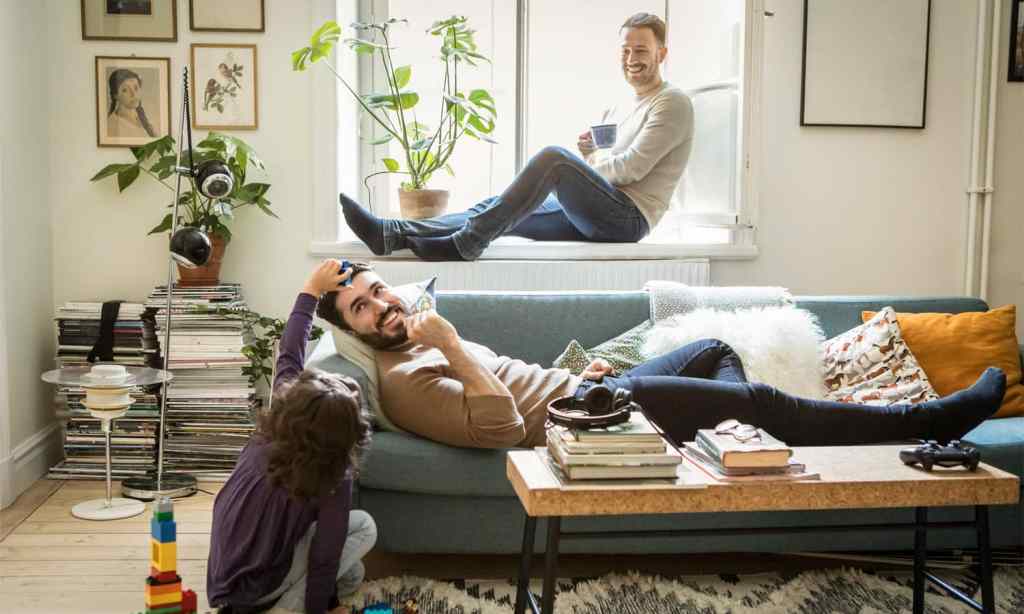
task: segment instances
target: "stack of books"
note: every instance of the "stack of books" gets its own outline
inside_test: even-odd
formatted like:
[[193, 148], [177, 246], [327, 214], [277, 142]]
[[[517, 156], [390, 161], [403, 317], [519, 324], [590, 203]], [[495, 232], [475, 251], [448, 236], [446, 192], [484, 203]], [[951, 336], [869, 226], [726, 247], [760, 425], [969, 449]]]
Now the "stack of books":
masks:
[[[214, 312], [218, 309], [239, 310], [246, 307], [240, 284], [223, 284], [215, 286], [173, 287], [171, 294], [171, 343], [167, 368], [175, 376], [168, 388], [164, 451], [164, 470], [188, 473], [202, 479], [226, 479], [235, 466], [238, 456], [255, 429], [254, 419], [257, 408], [256, 392], [243, 370], [251, 363], [241, 350], [249, 342], [240, 319]], [[157, 286], [145, 304], [154, 310], [158, 344], [163, 345], [167, 298], [167, 286]]]
[[[63, 427], [64, 458], [49, 470], [50, 479], [94, 479], [105, 476], [105, 439], [98, 419], [90, 415], [84, 405], [85, 389], [74, 386], [57, 386], [55, 394], [55, 409]], [[134, 402], [125, 416], [113, 421], [111, 436], [112, 478], [119, 479], [143, 474], [156, 468], [156, 435], [159, 423], [159, 386], [132, 387], [130, 393]], [[99, 339], [102, 307], [101, 302], [69, 302], [56, 308], [55, 319], [58, 345], [55, 361], [57, 368], [90, 366], [86, 356]], [[114, 327], [113, 363], [128, 366], [158, 366], [157, 349], [153, 327], [145, 322], [145, 307], [137, 303], [122, 303]]]
[[666, 445], [661, 435], [641, 413], [633, 412], [629, 422], [601, 429], [575, 430], [555, 426], [547, 431], [547, 448], [553, 469], [569, 480], [676, 478], [681, 457], [677, 451]]
[[716, 480], [726, 482], [795, 480], [821, 479], [819, 474], [808, 472], [806, 466], [793, 459], [793, 451], [784, 443], [761, 429], [757, 430], [757, 437], [741, 440], [729, 433], [718, 433], [710, 429], [702, 429], [697, 432], [696, 441], [684, 443], [684, 453], [690, 461]]

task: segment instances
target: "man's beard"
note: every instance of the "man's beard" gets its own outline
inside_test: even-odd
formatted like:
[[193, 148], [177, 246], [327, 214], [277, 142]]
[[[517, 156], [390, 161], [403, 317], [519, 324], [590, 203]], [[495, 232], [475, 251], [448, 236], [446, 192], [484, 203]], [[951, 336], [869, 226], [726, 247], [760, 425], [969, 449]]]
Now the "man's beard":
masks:
[[[376, 349], [383, 350], [388, 350], [404, 344], [408, 341], [407, 329], [403, 326], [398, 332], [392, 335], [388, 335], [381, 332], [365, 333], [361, 333], [355, 332], [355, 336], [368, 345]], [[377, 325], [378, 331], [381, 329], [381, 323], [389, 317], [393, 312], [398, 311], [400, 314], [403, 310], [399, 305], [391, 305], [380, 318]]]
[[633, 73], [629, 72], [626, 66], [622, 66], [622, 71], [628, 83], [635, 87], [642, 87], [651, 84], [656, 80], [658, 73], [658, 64], [651, 64], [646, 66], [640, 73]]

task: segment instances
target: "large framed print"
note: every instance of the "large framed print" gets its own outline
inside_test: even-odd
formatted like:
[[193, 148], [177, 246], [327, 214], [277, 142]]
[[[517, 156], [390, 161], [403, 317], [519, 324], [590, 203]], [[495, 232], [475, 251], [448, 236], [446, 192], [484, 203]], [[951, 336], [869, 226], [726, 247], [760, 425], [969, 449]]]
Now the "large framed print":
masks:
[[234, 32], [265, 32], [265, 11], [264, 0], [189, 0], [190, 12], [190, 30], [195, 31]]
[[170, 58], [162, 58], [97, 56], [95, 60], [97, 136], [97, 145], [103, 147], [129, 147], [143, 145], [170, 133]]
[[253, 130], [258, 128], [257, 63], [257, 45], [237, 44], [191, 44], [192, 84], [192, 98], [194, 102], [193, 127], [197, 129], [232, 130]]
[[83, 40], [111, 40], [165, 42], [177, 42], [177, 0], [81, 0], [81, 23]]
[[929, 44], [930, 0], [805, 0], [801, 102], [801, 126], [841, 126], [915, 128], [925, 128]]

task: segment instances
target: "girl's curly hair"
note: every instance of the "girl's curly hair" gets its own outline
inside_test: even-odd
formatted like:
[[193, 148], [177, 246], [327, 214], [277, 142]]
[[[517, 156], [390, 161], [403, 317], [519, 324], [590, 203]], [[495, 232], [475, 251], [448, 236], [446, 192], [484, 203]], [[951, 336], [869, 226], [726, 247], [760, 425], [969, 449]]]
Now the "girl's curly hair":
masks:
[[270, 411], [260, 415], [258, 431], [269, 443], [267, 472], [273, 483], [284, 488], [295, 498], [310, 499], [326, 495], [338, 485], [349, 471], [356, 472], [361, 456], [370, 443], [371, 425], [361, 408], [359, 385], [350, 377], [309, 368], [289, 382], [278, 385]]

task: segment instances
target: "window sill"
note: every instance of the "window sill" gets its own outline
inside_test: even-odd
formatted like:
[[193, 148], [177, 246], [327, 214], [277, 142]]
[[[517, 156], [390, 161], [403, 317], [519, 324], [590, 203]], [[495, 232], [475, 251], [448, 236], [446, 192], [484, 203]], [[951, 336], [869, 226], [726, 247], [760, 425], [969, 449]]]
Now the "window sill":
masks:
[[[758, 257], [758, 248], [754, 245], [650, 243], [602, 243], [533, 241], [511, 237], [504, 237], [493, 242], [481, 256], [480, 260], [575, 260], [582, 261], [605, 260], [667, 260], [697, 258], [708, 258], [712, 260], [749, 260]], [[408, 250], [402, 250], [389, 256], [375, 256], [361, 241], [311, 241], [309, 251], [311, 255], [333, 257], [340, 256], [368, 260], [416, 260], [415, 256]]]

